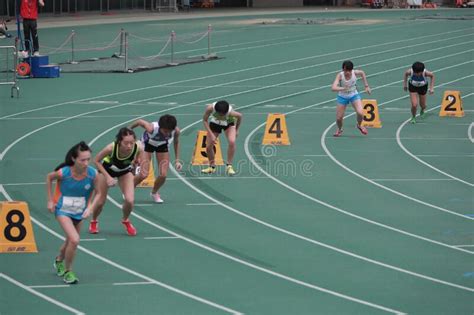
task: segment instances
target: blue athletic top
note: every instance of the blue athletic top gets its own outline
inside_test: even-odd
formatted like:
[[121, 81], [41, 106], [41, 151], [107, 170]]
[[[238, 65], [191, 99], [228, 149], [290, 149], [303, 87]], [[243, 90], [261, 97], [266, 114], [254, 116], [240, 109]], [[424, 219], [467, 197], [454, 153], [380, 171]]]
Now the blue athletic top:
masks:
[[93, 167], [88, 166], [86, 175], [81, 178], [77, 178], [73, 177], [70, 165], [59, 169], [60, 178], [56, 184], [55, 201], [56, 202], [55, 215], [57, 216], [61, 215], [70, 217], [76, 220], [82, 220], [82, 215], [89, 203], [94, 187], [94, 180], [98, 172]]

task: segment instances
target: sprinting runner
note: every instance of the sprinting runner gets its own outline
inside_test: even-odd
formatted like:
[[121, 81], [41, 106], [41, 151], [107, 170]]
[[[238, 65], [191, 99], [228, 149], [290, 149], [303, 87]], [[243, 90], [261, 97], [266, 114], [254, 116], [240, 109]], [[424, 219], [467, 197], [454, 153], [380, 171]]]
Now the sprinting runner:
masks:
[[[97, 207], [97, 203], [101, 198], [98, 188], [98, 184], [99, 178], [95, 169], [89, 165], [91, 158], [91, 151], [88, 145], [82, 141], [71, 148], [68, 152], [63, 163], [56, 167], [55, 171], [48, 174], [46, 179], [47, 187], [47, 207], [50, 212], [54, 212], [57, 220], [64, 231], [66, 237], [65, 242], [61, 245], [59, 253], [55, 260], [54, 265], [57, 275], [63, 277], [65, 283], [72, 284], [77, 283], [78, 279], [73, 271], [72, 267], [77, 247], [80, 241], [80, 230], [82, 226], [82, 220], [88, 217], [91, 212]], [[56, 180], [56, 187], [53, 196], [53, 181]], [[93, 192], [96, 192], [92, 202], [90, 202]]]
[[177, 121], [174, 116], [166, 114], [160, 117], [157, 122], [150, 122], [140, 119], [132, 123], [129, 127], [132, 129], [139, 126], [145, 129], [141, 139], [144, 146], [144, 153], [140, 161], [140, 172], [135, 176], [134, 183], [135, 186], [139, 185], [148, 175], [152, 161], [152, 153], [155, 152], [155, 156], [158, 164], [159, 175], [155, 179], [151, 193], [152, 200], [157, 203], [163, 203], [164, 201], [160, 195], [159, 190], [165, 183], [170, 162], [169, 147], [170, 143], [173, 143], [175, 155], [175, 167], [177, 171], [181, 171], [182, 165], [180, 159], [179, 138], [180, 130], [177, 126]]
[[227, 159], [226, 168], [226, 173], [231, 176], [236, 174], [236, 173], [232, 165], [236, 147], [235, 141], [238, 135], [238, 131], [242, 121], [242, 114], [233, 110], [231, 105], [226, 100], [222, 100], [207, 106], [203, 118], [204, 127], [207, 131], [206, 150], [209, 161], [209, 167], [202, 170], [201, 172], [207, 174], [211, 174], [216, 172], [214, 146], [217, 142], [218, 135], [219, 137], [223, 130], [228, 141]]
[[136, 136], [133, 130], [123, 126], [119, 131], [114, 142], [108, 145], [97, 154], [94, 160], [98, 170], [105, 179], [100, 181], [101, 200], [98, 207], [93, 213], [89, 228], [89, 233], [94, 234], [99, 233], [98, 218], [103, 208], [107, 194], [109, 188], [118, 184], [122, 192], [124, 201], [122, 207], [123, 216], [121, 221], [125, 228], [128, 235], [134, 236], [138, 233], [130, 221], [129, 217], [133, 209], [134, 203], [134, 169], [142, 151], [140, 143], [136, 141]]
[[[410, 121], [412, 124], [416, 124], [416, 117], [418, 102], [421, 108], [419, 117], [424, 119], [426, 107], [426, 96], [428, 89], [430, 94], [434, 94], [434, 81], [435, 77], [433, 73], [425, 69], [425, 65], [421, 62], [415, 62], [410, 69], [406, 70], [404, 74], [403, 87], [405, 91], [409, 91], [410, 95], [411, 105], [411, 111], [412, 117]], [[430, 78], [429, 89], [428, 88], [428, 82], [427, 78]]]
[[334, 137], [338, 137], [342, 135], [343, 131], [343, 119], [346, 108], [349, 103], [351, 103], [357, 115], [357, 123], [356, 127], [363, 135], [367, 135], [368, 133], [367, 129], [361, 125], [363, 118], [363, 114], [364, 114], [360, 95], [357, 89], [356, 81], [358, 76], [363, 79], [366, 93], [371, 94], [371, 90], [368, 84], [366, 77], [365, 72], [361, 70], [353, 70], [353, 63], [350, 61], [344, 61], [342, 65], [342, 71], [337, 74], [332, 86], [332, 91], [337, 92], [336, 123], [338, 128], [334, 134]]

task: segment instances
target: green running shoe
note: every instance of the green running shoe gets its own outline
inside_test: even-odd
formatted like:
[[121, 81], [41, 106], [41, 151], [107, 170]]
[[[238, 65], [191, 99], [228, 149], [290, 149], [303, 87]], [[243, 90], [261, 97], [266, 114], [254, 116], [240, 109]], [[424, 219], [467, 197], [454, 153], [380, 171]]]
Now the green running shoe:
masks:
[[413, 124], [417, 123], [416, 122], [416, 118], [414, 117], [413, 117], [410, 119], [410, 123]]
[[59, 261], [55, 260], [53, 265], [56, 272], [57, 276], [61, 276], [60, 277], [64, 276], [65, 272], [65, 266], [64, 261]]
[[420, 111], [420, 115], [419, 115], [421, 119], [425, 118], [426, 117], [426, 113], [422, 110]]
[[76, 284], [79, 280], [73, 271], [67, 271], [64, 275], [64, 282], [68, 284]]

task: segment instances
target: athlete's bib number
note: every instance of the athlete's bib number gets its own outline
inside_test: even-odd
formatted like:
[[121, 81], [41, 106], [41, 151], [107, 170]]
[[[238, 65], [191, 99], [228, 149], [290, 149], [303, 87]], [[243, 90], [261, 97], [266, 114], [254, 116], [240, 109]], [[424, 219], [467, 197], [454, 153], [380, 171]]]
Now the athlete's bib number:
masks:
[[85, 197], [75, 197], [63, 196], [62, 205], [60, 209], [60, 211], [72, 214], [79, 214], [83, 212], [83, 211], [86, 207], [86, 201]]

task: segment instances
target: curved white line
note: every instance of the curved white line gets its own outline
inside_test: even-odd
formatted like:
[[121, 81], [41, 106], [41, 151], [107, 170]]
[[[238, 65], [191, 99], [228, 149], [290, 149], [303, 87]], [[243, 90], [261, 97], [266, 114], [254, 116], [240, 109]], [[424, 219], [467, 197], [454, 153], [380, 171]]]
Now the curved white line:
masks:
[[[400, 148], [407, 154], [414, 159], [426, 166], [439, 173], [457, 181], [472, 187], [474, 187], [474, 184], [461, 179], [443, 171], [424, 161], [410, 152], [402, 143], [400, 138], [400, 134], [403, 127], [408, 123], [410, 119], [408, 119], [402, 123], [397, 130], [396, 135], [396, 140]], [[442, 105], [438, 105], [438, 106], [432, 108], [426, 111], [428, 112], [432, 111], [440, 107]], [[472, 95], [474, 95], [474, 92], [469, 94], [462, 97], [466, 98]], [[469, 138], [470, 136], [470, 133], [468, 132]], [[474, 123], [471, 123], [471, 125], [474, 124]]]
[[[388, 308], [366, 301], [362, 300], [346, 295], [318, 286], [293, 278], [270, 270], [253, 264], [230, 255], [207, 246], [168, 229], [145, 218], [132, 211], [131, 215], [148, 224], [163, 231], [181, 239], [203, 249], [233, 261], [247, 266], [251, 268], [290, 282], [315, 290], [322, 292], [357, 303], [396, 314], [404, 314], [402, 312]], [[122, 205], [109, 196], [106, 198], [113, 203], [116, 207], [121, 208]], [[171, 167], [174, 173], [180, 176], [173, 167]], [[214, 200], [212, 196], [210, 200]], [[217, 200], [216, 202], [220, 204]]]
[[74, 314], [79, 315], [83, 315], [86, 314], [82, 312], [71, 307], [52, 298], [26, 285], [25, 285], [3, 273], [0, 273], [0, 278], [3, 278], [13, 284], [41, 298]]
[[474, 122], [472, 122], [469, 127], [468, 130], [468, 136], [471, 142], [474, 143], [474, 138], [472, 134], [472, 131], [474, 127]]
[[[95, 258], [118, 269], [142, 279], [171, 291], [207, 305], [214, 307], [232, 314], [242, 314], [242, 313], [199, 297], [176, 288], [154, 279], [137, 272], [112, 261], [108, 259], [89, 250], [82, 246], [78, 246], [78, 249]], [[64, 237], [31, 216], [31, 220], [37, 225], [44, 230], [54, 236], [64, 241]], [[13, 200], [0, 183], [0, 191], [5, 197], [9, 201], [13, 201]]]
[[[267, 172], [263, 169], [258, 164], [254, 159], [249, 150], [249, 145], [250, 139], [257, 130], [265, 125], [265, 123], [258, 126], [246, 137], [244, 146], [246, 154], [249, 160], [258, 170], [277, 183], [290, 190], [305, 198], [306, 198], [326, 207], [352, 217], [365, 222], [379, 226], [383, 228], [391, 230], [398, 233], [435, 244], [455, 250], [460, 250], [465, 253], [474, 254], [473, 252], [459, 248], [428, 238], [415, 234], [378, 222], [366, 218], [352, 213], [332, 205], [309, 195], [291, 186], [276, 178]], [[302, 111], [307, 108], [316, 106], [331, 102], [334, 100], [331, 100], [301, 108]]]
[[[376, 186], [408, 199], [413, 201], [453, 215], [461, 217], [470, 220], [474, 220], [474, 218], [440, 207], [423, 201], [407, 195], [387, 187], [370, 179], [369, 179], [347, 167], [335, 158], [329, 151], [326, 146], [325, 141], [326, 135], [331, 128], [336, 124], [332, 122], [324, 132], [321, 137], [321, 144], [324, 150], [329, 157], [337, 164], [347, 171], [360, 178]], [[470, 75], [465, 77], [445, 83], [439, 86], [445, 85], [462, 80], [466, 78], [474, 76], [474, 75]], [[382, 103], [378, 106], [381, 106], [407, 97], [409, 96], [405, 96], [386, 102]], [[441, 71], [455, 66], [451, 66], [449, 67], [442, 68], [436, 71]], [[470, 63], [473, 61], [469, 61], [457, 65], [457, 66], [468, 63]], [[345, 118], [352, 116], [354, 113], [345, 116]]]

